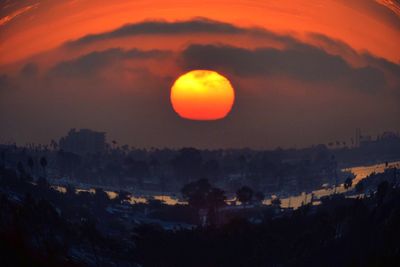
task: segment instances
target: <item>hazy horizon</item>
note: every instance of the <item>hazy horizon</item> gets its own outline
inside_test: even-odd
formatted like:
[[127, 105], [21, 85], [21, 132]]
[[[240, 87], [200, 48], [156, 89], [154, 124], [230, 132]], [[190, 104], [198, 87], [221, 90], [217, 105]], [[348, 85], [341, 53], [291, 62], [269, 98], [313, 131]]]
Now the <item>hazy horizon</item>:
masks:
[[[25, 1], [11, 3], [6, 1], [1, 13], [0, 82], [0, 140], [20, 143], [44, 143], [65, 135], [70, 128], [86, 128], [107, 132], [110, 139], [137, 147], [175, 147], [192, 146], [202, 148], [248, 147], [253, 148], [302, 147], [339, 140], [349, 142], [356, 128], [361, 128], [364, 134], [376, 135], [385, 131], [400, 132], [400, 53], [395, 44], [400, 42], [400, 19], [395, 10], [384, 2], [354, 2], [342, 1], [328, 2], [323, 6], [311, 2], [306, 8], [299, 2], [265, 3], [260, 6], [231, 4], [222, 15], [207, 12], [207, 8], [197, 4], [184, 6], [174, 3], [158, 3], [161, 11], [154, 13], [152, 8], [125, 1], [104, 4], [110, 11], [106, 12], [97, 5], [78, 1], [45, 2]], [[170, 90], [173, 83], [181, 74], [194, 69], [214, 70], [224, 75], [232, 84], [236, 98], [231, 112], [223, 119], [215, 121], [193, 121], [182, 119], [173, 110], [170, 101]], [[141, 9], [141, 13], [136, 15], [129, 13], [130, 9]], [[249, 22], [249, 12], [254, 16]]]

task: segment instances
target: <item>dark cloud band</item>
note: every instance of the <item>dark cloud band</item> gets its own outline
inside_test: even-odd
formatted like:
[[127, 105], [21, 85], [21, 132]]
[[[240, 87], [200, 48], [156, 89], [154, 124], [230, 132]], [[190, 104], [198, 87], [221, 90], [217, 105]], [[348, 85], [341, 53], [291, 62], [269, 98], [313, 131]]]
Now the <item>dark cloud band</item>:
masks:
[[277, 75], [288, 76], [300, 80], [313, 82], [334, 83], [344, 86], [366, 91], [373, 91], [387, 87], [383, 72], [378, 69], [371, 66], [359, 68], [354, 68], [348, 64], [345, 60], [338, 56], [331, 55], [322, 50], [312, 46], [303, 45], [298, 47], [285, 50], [281, 50], [270, 48], [263, 48], [252, 50], [230, 46], [210, 45], [191, 45], [183, 51], [181, 58], [180, 63], [184, 69], [213, 69], [227, 71], [235, 75], [244, 76], [273, 76]]
[[99, 41], [127, 37], [131, 37], [139, 35], [170, 35], [193, 34], [203, 33], [212, 34], [249, 34], [260, 37], [282, 42], [286, 45], [293, 45], [299, 42], [289, 35], [282, 35], [274, 33], [262, 28], [242, 28], [229, 23], [221, 22], [204, 18], [197, 18], [192, 20], [171, 22], [161, 21], [147, 21], [123, 26], [115, 30], [98, 34], [87, 35], [76, 40], [70, 41], [65, 44], [66, 47], [72, 48], [90, 44]]
[[119, 48], [113, 48], [106, 50], [93, 52], [82, 56], [76, 59], [66, 61], [59, 63], [52, 68], [49, 72], [51, 75], [70, 76], [74, 77], [75, 76], [79, 77], [83, 75], [86, 76], [94, 73], [98, 70], [103, 68], [115, 62], [131, 59], [148, 59], [163, 58], [169, 55], [171, 52], [163, 50], [138, 50], [140, 49], [123, 50]]
[[165, 35], [177, 34], [198, 33], [234, 34], [242, 33], [246, 30], [227, 23], [223, 23], [201, 18], [200, 18], [189, 21], [174, 22], [156, 21], [147, 21], [123, 26], [115, 30], [108, 32], [97, 34], [88, 35], [74, 41], [68, 42], [67, 46], [71, 47], [76, 46], [83, 45], [98, 41], [109, 39], [133, 36], [138, 35], [160, 34]]

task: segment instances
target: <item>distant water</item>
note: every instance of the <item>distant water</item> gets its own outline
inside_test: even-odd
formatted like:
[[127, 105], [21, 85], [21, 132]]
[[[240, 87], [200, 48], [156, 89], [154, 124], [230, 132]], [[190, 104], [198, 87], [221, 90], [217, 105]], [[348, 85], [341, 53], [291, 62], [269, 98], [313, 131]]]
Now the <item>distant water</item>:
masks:
[[[312, 198], [314, 198], [314, 204], [318, 205], [319, 203], [318, 199], [322, 197], [330, 195], [335, 192], [335, 188], [329, 188], [323, 189], [316, 190], [311, 193], [306, 194], [304, 193], [300, 195], [283, 198], [281, 200], [281, 206], [286, 208], [289, 207], [296, 209], [297, 208], [304, 204], [310, 203]], [[384, 163], [363, 166], [359, 166], [348, 168], [342, 169], [342, 171], [351, 172], [355, 175], [353, 182], [353, 186], [354, 186], [363, 179], [373, 173], [380, 173], [384, 172], [386, 168], [391, 168], [396, 167], [400, 169], [400, 161], [388, 163], [388, 166]], [[177, 198], [173, 196], [167, 195], [158, 195], [146, 196], [132, 195], [129, 201], [131, 204], [138, 203], [147, 203], [151, 199], [163, 201], [166, 205], [186, 204], [186, 202], [181, 201]], [[113, 199], [117, 197], [118, 193], [111, 191], [105, 191], [110, 199]], [[67, 189], [63, 186], [51, 186], [55, 189], [61, 192], [65, 193]], [[346, 191], [342, 185], [338, 185], [336, 188], [336, 193], [342, 193]], [[76, 189], [76, 192], [84, 191], [94, 193], [94, 189]], [[267, 199], [262, 203], [266, 205], [271, 205], [271, 199]]]
[[[147, 203], [152, 197], [152, 199], [161, 201], [168, 205], [185, 204], [187, 203], [182, 201], [181, 201], [169, 195], [154, 195], [150, 197], [148, 196], [144, 196], [132, 195], [129, 200], [130, 204], [141, 203]], [[114, 191], [105, 190], [104, 192], [108, 195], [109, 199], [115, 199], [118, 195], [118, 193]], [[57, 185], [52, 185], [51, 187], [56, 190], [62, 193], [66, 193], [66, 188], [65, 186]], [[76, 188], [76, 193], [83, 192], [88, 192], [93, 194], [95, 193], [95, 189], [86, 189], [78, 188], [77, 190]]]
[[395, 161], [397, 162], [392, 162], [388, 163], [388, 166], [386, 166], [386, 163], [374, 164], [375, 165], [360, 166], [343, 169], [343, 171], [349, 171], [353, 173], [356, 177], [353, 181], [353, 185], [355, 185], [363, 179], [373, 173], [382, 173], [384, 172], [386, 168], [392, 168], [396, 167], [400, 169], [400, 161]]
[[[363, 179], [373, 173], [383, 173], [386, 168], [391, 168], [396, 167], [400, 169], [400, 160], [395, 162], [390, 162], [386, 167], [386, 163], [372, 164], [374, 165], [359, 166], [348, 168], [342, 169], [342, 171], [347, 172], [351, 172], [356, 176], [353, 180], [353, 187]], [[303, 193], [303, 194], [286, 198], [281, 199], [281, 206], [286, 208], [291, 207], [295, 209], [299, 207], [304, 203], [305, 204], [310, 203], [312, 197], [316, 199], [334, 194], [335, 188], [328, 188], [326, 189], [322, 189], [316, 190], [311, 193], [307, 194]], [[336, 194], [337, 193], [343, 193], [347, 191], [342, 184], [336, 187]], [[263, 202], [267, 205], [271, 203], [271, 199], [268, 199]], [[317, 205], [320, 203], [319, 200], [312, 202]]]

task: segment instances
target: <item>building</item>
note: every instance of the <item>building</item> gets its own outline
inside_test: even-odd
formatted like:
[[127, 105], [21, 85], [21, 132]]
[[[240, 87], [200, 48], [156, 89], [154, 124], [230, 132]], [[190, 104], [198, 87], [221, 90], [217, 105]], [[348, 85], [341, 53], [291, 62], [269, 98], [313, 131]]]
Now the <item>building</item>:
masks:
[[98, 132], [87, 129], [82, 129], [78, 131], [75, 129], [71, 129], [67, 136], [61, 138], [59, 142], [59, 148], [65, 151], [71, 152], [82, 155], [85, 154], [91, 154], [104, 152], [106, 148], [105, 133], [103, 132]]

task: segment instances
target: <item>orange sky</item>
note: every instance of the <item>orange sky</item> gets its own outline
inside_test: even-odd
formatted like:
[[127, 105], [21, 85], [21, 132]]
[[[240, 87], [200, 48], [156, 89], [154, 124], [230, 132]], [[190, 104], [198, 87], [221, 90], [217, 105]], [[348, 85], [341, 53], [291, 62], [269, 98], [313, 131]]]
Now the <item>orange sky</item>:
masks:
[[376, 55], [394, 62], [400, 62], [400, 51], [397, 46], [400, 41], [400, 23], [395, 12], [383, 5], [368, 1], [318, 1], [314, 0], [298, 1], [283, 0], [279, 1], [175, 1], [108, 1], [98, 0], [94, 1], [73, 0], [69, 1], [25, 1], [19, 1], [17, 7], [14, 1], [6, 1], [3, 5], [0, 21], [0, 59], [2, 64], [11, 63], [58, 46], [64, 42], [81, 37], [90, 33], [98, 33], [111, 30], [125, 24], [151, 19], [164, 19], [170, 21], [188, 19], [199, 16], [243, 26], [259, 26], [275, 32], [288, 32], [300, 35], [306, 32], [313, 32], [322, 33], [334, 39], [340, 39], [359, 51], [367, 50]]
[[[0, 143], [6, 141], [46, 143], [63, 135], [71, 128], [87, 128], [107, 132], [111, 138], [139, 147], [163, 146], [236, 147], [272, 148], [278, 146], [303, 146], [335, 140], [347, 140], [353, 135], [355, 127], [362, 128], [365, 133], [376, 134], [391, 130], [400, 131], [400, 49], [400, 16], [398, 0], [282, 0], [256, 1], [234, 0], [172, 1], [128, 0], [113, 1], [105, 0], [4, 0], [0, 6]], [[224, 119], [208, 122], [194, 122], [180, 118], [172, 108], [169, 96], [171, 87], [178, 76], [192, 69], [216, 70], [230, 81], [235, 91], [235, 102], [230, 113]], [[127, 30], [128, 34], [118, 35], [119, 29]], [[89, 35], [95, 38], [80, 39]], [[156, 29], [147, 27], [156, 24]]]

